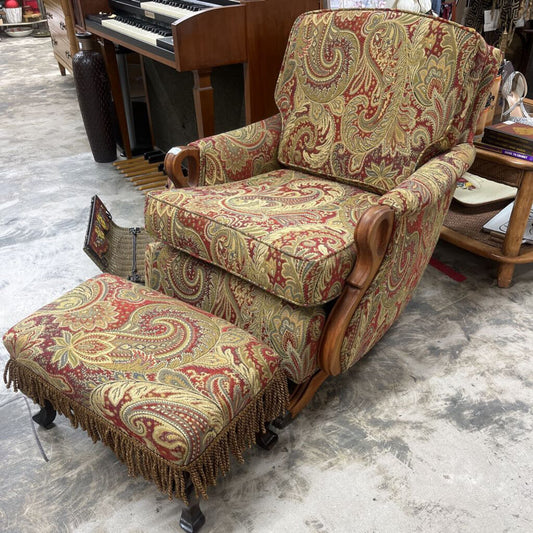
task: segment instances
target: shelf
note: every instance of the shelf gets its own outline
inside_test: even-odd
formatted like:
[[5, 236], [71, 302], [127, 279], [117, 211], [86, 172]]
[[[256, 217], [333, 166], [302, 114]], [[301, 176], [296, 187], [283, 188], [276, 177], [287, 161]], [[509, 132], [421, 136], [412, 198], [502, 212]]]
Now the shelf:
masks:
[[5, 23], [0, 24], [0, 29], [5, 28], [3, 27], [8, 27], [23, 26], [37, 24], [41, 23], [46, 22], [46, 19], [40, 19], [34, 21], [28, 22], [8, 23], [3, 22]]
[[533, 263], [533, 245], [521, 242], [533, 200], [533, 163], [477, 148], [476, 158], [469, 172], [494, 181], [517, 187], [518, 189], [507, 232], [504, 236], [496, 235], [482, 230], [483, 225], [506, 205], [507, 201], [481, 206], [466, 206], [453, 202], [447, 215], [440, 235], [443, 240], [478, 255], [498, 262], [498, 287], [510, 287], [515, 264]]
[[[500, 212], [511, 200], [507, 200], [490, 206], [471, 207], [461, 205], [453, 201], [449, 211], [445, 219], [444, 226], [457, 233], [495, 249], [500, 253], [502, 248], [505, 236], [488, 232], [483, 230], [483, 225]], [[530, 250], [532, 245], [528, 243], [524, 243], [521, 247], [520, 254]]]

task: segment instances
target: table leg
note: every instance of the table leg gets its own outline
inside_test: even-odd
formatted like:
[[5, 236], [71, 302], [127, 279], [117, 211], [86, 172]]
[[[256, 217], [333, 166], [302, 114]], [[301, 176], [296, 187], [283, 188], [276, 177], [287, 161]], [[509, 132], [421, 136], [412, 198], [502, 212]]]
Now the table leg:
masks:
[[201, 138], [213, 135], [215, 133], [214, 120], [214, 98], [213, 89], [211, 83], [211, 69], [199, 71], [193, 70], [194, 82], [193, 92], [198, 133], [198, 138]]
[[509, 263], [500, 263], [498, 266], [497, 277], [497, 281], [498, 287], [503, 288], [509, 288], [511, 284], [514, 271], [515, 267], [515, 264]]
[[132, 154], [124, 102], [121, 85], [118, 65], [113, 42], [106, 39], [100, 39], [101, 47], [105, 62], [115, 107], [116, 113], [125, 153], [128, 159], [132, 158]]
[[[509, 223], [503, 245], [502, 252], [506, 257], [515, 257], [519, 255], [524, 233], [533, 201], [533, 180], [530, 172], [526, 172], [523, 178], [515, 200]], [[506, 288], [510, 286], [514, 272], [515, 264], [511, 263], [501, 263], [498, 268], [498, 287]]]

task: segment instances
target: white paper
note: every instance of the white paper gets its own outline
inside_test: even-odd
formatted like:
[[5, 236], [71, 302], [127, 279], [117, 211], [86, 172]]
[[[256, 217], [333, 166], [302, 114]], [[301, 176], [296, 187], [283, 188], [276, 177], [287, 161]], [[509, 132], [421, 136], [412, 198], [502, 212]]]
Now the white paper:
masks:
[[484, 31], [486, 32], [493, 31], [498, 29], [500, 13], [500, 9], [496, 9], [492, 10], [484, 10]]
[[[514, 201], [491, 219], [483, 226], [484, 230], [497, 233], [506, 234], [512, 210], [514, 206]], [[533, 244], [533, 208], [532, 206], [524, 232], [523, 241], [521, 242]]]

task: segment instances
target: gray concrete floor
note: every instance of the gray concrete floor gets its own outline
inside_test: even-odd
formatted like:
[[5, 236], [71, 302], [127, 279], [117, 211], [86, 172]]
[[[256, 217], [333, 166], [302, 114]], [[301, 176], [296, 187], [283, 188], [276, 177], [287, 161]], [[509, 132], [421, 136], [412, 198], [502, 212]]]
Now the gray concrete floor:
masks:
[[[442, 243], [434, 255], [467, 278], [460, 284], [430, 266], [406, 311], [376, 348], [345, 375], [326, 382], [307, 409], [280, 436], [278, 445], [270, 452], [250, 448], [245, 464], [234, 464], [229, 475], [210, 491], [203, 508], [207, 518], [204, 532], [317, 532], [533, 532], [533, 460], [532, 265], [518, 268], [511, 289], [496, 288], [494, 264]], [[61, 77], [48, 39], [3, 37], [0, 41], [0, 262], [3, 274], [0, 283], [0, 332], [87, 278], [100, 272], [82, 250], [91, 196], [98, 193], [120, 226], [142, 225], [143, 196], [109, 164], [97, 164], [93, 160], [81, 121], [72, 76]], [[155, 486], [141, 479], [129, 478], [125, 467], [100, 443], [93, 444], [82, 430], [74, 428], [61, 416], [50, 431], [34, 428], [28, 413], [38, 410], [22, 396], [0, 386], [0, 530], [13, 533], [41, 532], [178, 532], [180, 504], [159, 493]], [[0, 346], [0, 365], [2, 369], [9, 354]]]

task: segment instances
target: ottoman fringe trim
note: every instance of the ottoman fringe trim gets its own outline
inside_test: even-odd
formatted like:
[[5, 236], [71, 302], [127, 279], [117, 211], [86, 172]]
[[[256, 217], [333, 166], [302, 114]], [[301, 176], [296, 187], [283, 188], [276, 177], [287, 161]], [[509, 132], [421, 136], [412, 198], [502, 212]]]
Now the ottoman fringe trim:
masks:
[[265, 431], [266, 424], [285, 412], [288, 406], [289, 396], [286, 376], [280, 369], [273, 375], [269, 383], [234, 418], [207, 447], [197, 459], [187, 465], [181, 466], [165, 459], [131, 436], [117, 428], [111, 423], [79, 403], [68, 398], [38, 375], [17, 361], [10, 358], [5, 366], [4, 381], [9, 389], [12, 385], [15, 392], [20, 391], [42, 407], [47, 399], [56, 411], [68, 418], [75, 428], [80, 427], [87, 432], [94, 442], [99, 440], [109, 447], [121, 461], [125, 463], [131, 476], [142, 476], [146, 479], [155, 483], [159, 490], [170, 497], [178, 497], [187, 504], [187, 487], [190, 478], [197, 494], [207, 498], [207, 486], [216, 485], [217, 476], [224, 475], [229, 471], [231, 453], [243, 463], [243, 452], [255, 443], [257, 433]]

